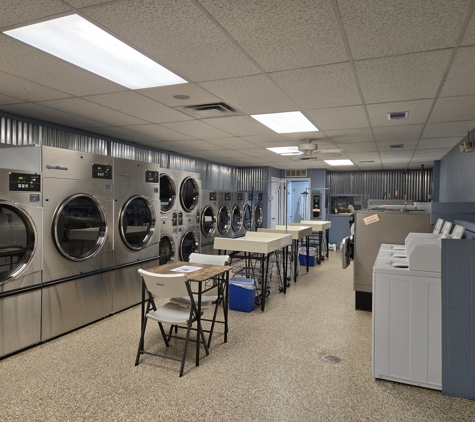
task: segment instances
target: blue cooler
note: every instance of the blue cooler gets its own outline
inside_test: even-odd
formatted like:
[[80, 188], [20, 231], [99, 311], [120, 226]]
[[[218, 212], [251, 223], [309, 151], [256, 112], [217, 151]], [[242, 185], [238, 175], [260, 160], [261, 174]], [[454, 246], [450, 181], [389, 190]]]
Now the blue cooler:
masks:
[[234, 310], [245, 312], [252, 312], [255, 308], [255, 296], [256, 290], [255, 285], [255, 281], [252, 279], [238, 277], [234, 277], [229, 280], [229, 309]]

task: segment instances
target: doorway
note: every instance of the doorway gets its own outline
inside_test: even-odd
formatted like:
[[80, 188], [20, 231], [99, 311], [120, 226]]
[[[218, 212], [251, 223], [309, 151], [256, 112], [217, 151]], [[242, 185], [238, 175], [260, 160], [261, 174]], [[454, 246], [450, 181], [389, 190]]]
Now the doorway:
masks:
[[310, 220], [310, 202], [311, 200], [310, 179], [298, 179], [296, 180], [287, 180], [287, 223], [299, 223], [303, 220]]

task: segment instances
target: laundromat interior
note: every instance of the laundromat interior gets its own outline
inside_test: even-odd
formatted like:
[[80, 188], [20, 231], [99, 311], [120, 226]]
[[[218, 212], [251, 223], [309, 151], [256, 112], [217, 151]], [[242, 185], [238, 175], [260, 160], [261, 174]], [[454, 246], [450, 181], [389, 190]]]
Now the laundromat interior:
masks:
[[[24, 0], [0, 0], [0, 365], [2, 421], [204, 420], [208, 421], [475, 421], [475, 0], [252, 0]], [[181, 295], [159, 296], [173, 275], [186, 288]]]

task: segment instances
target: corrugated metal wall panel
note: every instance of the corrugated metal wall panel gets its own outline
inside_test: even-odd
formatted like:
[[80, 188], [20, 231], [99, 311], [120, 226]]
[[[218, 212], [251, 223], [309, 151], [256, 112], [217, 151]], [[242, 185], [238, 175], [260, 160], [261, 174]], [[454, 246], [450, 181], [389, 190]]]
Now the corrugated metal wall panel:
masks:
[[385, 171], [332, 172], [327, 172], [327, 186], [329, 189], [329, 195], [350, 194], [362, 194], [365, 207], [369, 199], [404, 199], [405, 194], [409, 200], [425, 202], [430, 200], [432, 195], [433, 173], [431, 168], [427, 170]]
[[40, 138], [39, 134], [42, 129], [40, 126], [24, 122], [1, 117], [0, 120], [0, 144], [15, 146], [34, 145]]
[[207, 165], [206, 180], [206, 184], [204, 189], [213, 190], [236, 190], [235, 186], [235, 178], [233, 178], [234, 169], [233, 168], [221, 165], [208, 163]]
[[237, 182], [238, 180], [237, 190], [250, 191], [253, 189], [256, 191], [262, 191], [267, 189], [263, 183], [257, 183], [269, 180], [268, 179], [268, 173], [266, 167], [254, 167], [250, 168], [237, 168]]
[[172, 170], [176, 170], [194, 172], [196, 171], [196, 160], [189, 158], [188, 158], [177, 156], [170, 155], [169, 158], [169, 166], [168, 168]]

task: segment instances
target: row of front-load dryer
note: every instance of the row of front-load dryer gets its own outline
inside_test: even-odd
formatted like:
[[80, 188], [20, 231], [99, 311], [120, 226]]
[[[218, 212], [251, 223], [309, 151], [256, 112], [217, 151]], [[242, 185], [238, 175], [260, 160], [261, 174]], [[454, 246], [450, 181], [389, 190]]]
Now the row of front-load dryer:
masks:
[[[72, 330], [138, 303], [141, 296], [141, 282], [136, 269], [158, 265], [160, 238], [163, 204], [160, 186], [161, 170], [158, 164], [115, 158], [102, 155], [48, 147], [30, 146], [2, 149], [0, 160], [0, 357]], [[180, 172], [176, 181], [182, 206], [175, 208], [184, 222], [199, 224], [200, 196], [199, 174]], [[184, 242], [182, 258], [197, 250]]]

